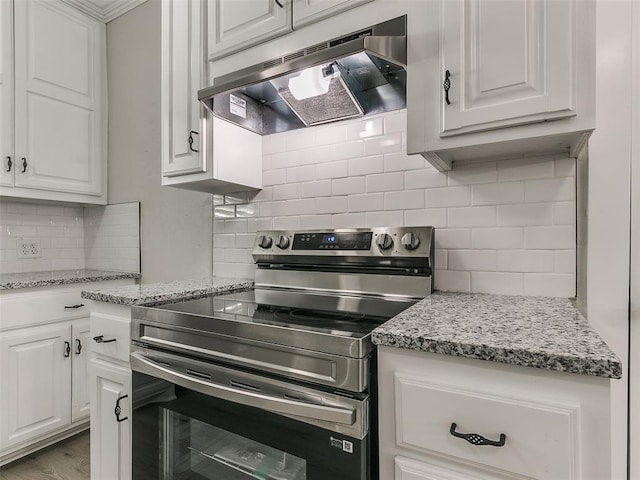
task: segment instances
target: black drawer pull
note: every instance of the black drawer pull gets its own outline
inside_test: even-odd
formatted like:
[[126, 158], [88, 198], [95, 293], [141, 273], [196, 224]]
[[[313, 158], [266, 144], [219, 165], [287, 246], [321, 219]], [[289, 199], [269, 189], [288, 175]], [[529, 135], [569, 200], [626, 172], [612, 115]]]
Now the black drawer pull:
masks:
[[75, 354], [78, 355], [80, 355], [82, 350], [82, 346], [81, 341], [80, 339], [76, 339], [76, 350]]
[[450, 79], [451, 75], [449, 70], [445, 70], [445, 79], [443, 83], [443, 87], [445, 92], [445, 100], [448, 105], [451, 104], [449, 97], [449, 92], [451, 85], [451, 81]]
[[22, 164], [23, 168], [22, 173], [26, 173], [27, 167], [28, 166], [27, 161], [25, 157], [22, 157]]
[[189, 147], [190, 150], [194, 152], [199, 152], [199, 150], [194, 149], [193, 146], [194, 141], [193, 134], [199, 135], [199, 132], [194, 131], [190, 131], [188, 139]]
[[13, 164], [10, 156], [7, 156], [7, 168], [6, 172], [10, 172]]
[[127, 396], [129, 395], [123, 395], [117, 399], [114, 411], [115, 416], [118, 423], [125, 421], [129, 418], [128, 417], [120, 418], [121, 411], [120, 402], [122, 400], [129, 397]]
[[70, 356], [71, 347], [69, 342], [65, 340], [64, 344], [65, 344], [64, 352], [64, 357], [67, 358]]
[[92, 338], [97, 343], [107, 343], [116, 342], [117, 339], [115, 338], [105, 340], [103, 335], [98, 336]]
[[76, 304], [74, 305], [65, 305], [64, 308], [67, 309], [76, 309], [86, 306], [83, 304]]
[[463, 433], [456, 432], [457, 424], [452, 422], [450, 429], [450, 434], [456, 437], [461, 438], [474, 445], [479, 446], [490, 446], [501, 447], [505, 445], [506, 438], [506, 434], [500, 434], [499, 441], [493, 441], [486, 438], [478, 434], [474, 433], [463, 434]]

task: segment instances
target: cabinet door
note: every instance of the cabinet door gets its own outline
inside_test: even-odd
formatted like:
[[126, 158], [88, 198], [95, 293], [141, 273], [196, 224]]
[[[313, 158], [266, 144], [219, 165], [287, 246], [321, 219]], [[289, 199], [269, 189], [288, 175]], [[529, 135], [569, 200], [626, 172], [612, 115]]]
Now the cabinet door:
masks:
[[99, 196], [102, 192], [103, 131], [103, 82], [105, 77], [105, 25], [82, 14], [75, 9], [56, 0], [15, 1], [15, 148], [17, 160], [16, 186], [60, 192], [88, 194]]
[[71, 351], [67, 352], [71, 335], [71, 324], [66, 322], [61, 324], [33, 327], [0, 334], [1, 375], [0, 412], [1, 419], [0, 430], [0, 442], [3, 448], [25, 442], [66, 426], [70, 423], [71, 361]]
[[445, 0], [442, 5], [443, 13], [441, 56], [442, 81], [450, 71], [449, 105], [442, 91], [442, 115], [441, 135], [445, 136], [560, 118], [575, 115], [575, 82], [572, 40], [575, 29], [572, 20], [572, 2], [548, 0], [535, 1], [473, 0]]
[[349, 9], [371, 1], [373, 0], [293, 0], [293, 28], [296, 29], [307, 24], [319, 21]]
[[[91, 480], [127, 480], [131, 478], [131, 370], [104, 362], [96, 359], [91, 359], [91, 443]], [[121, 408], [120, 413], [117, 418], [114, 410], [118, 404]]]
[[15, 162], [13, 144], [13, 73], [13, 1], [0, 1], [0, 8], [0, 156], [0, 185], [12, 185], [15, 168]]
[[292, 30], [291, 0], [208, 0], [208, 56], [209, 60], [217, 59], [269, 40]]
[[89, 365], [89, 356], [88, 356], [91, 337], [89, 318], [72, 323], [72, 360], [71, 396], [72, 400], [71, 421], [74, 422], [88, 417], [90, 412]]
[[167, 0], [162, 3], [162, 176], [169, 177], [205, 171], [204, 155], [199, 154], [202, 150], [201, 133], [199, 128], [200, 110], [200, 103], [197, 98], [197, 93], [202, 84], [203, 65], [207, 64], [203, 54], [202, 19], [203, 3], [198, 0]]
[[410, 459], [397, 456], [394, 460], [394, 465], [395, 469], [394, 476], [394, 480], [489, 480], [487, 475], [478, 476], [460, 471], [460, 467], [454, 468], [452, 463], [451, 468], [424, 463]]

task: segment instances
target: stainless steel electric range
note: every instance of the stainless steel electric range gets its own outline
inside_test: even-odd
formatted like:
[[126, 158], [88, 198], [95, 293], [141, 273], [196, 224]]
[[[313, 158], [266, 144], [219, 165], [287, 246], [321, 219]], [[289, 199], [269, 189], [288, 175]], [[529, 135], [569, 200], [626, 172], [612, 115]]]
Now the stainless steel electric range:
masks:
[[131, 363], [134, 372], [133, 465], [134, 479], [234, 479], [313, 480], [369, 480], [377, 478], [377, 427], [375, 349], [370, 340], [371, 330], [433, 291], [433, 230], [430, 226], [310, 231], [270, 231], [257, 233], [253, 254], [257, 269], [254, 290], [156, 307], [134, 307], [132, 317], [132, 344]]

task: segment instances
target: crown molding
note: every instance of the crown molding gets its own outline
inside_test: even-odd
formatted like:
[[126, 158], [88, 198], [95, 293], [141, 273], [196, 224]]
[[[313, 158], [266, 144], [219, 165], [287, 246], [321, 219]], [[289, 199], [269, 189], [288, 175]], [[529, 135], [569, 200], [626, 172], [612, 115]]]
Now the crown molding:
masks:
[[64, 2], [90, 16], [102, 22], [107, 23], [148, 0], [61, 0]]

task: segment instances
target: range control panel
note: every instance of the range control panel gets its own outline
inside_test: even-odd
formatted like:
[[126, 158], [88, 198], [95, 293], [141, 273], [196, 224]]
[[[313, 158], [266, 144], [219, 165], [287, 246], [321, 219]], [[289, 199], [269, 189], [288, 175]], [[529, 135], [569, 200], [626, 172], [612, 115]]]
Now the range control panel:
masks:
[[433, 253], [433, 244], [434, 228], [427, 226], [418, 227], [378, 227], [366, 229], [309, 230], [301, 231], [265, 231], [257, 232], [253, 253], [254, 259], [269, 257], [292, 255], [299, 255], [330, 256], [341, 255], [379, 257], [389, 257], [400, 256], [404, 257], [429, 256]]
[[292, 250], [367, 250], [371, 248], [373, 232], [312, 232], [310, 233], [295, 233], [293, 237]]

